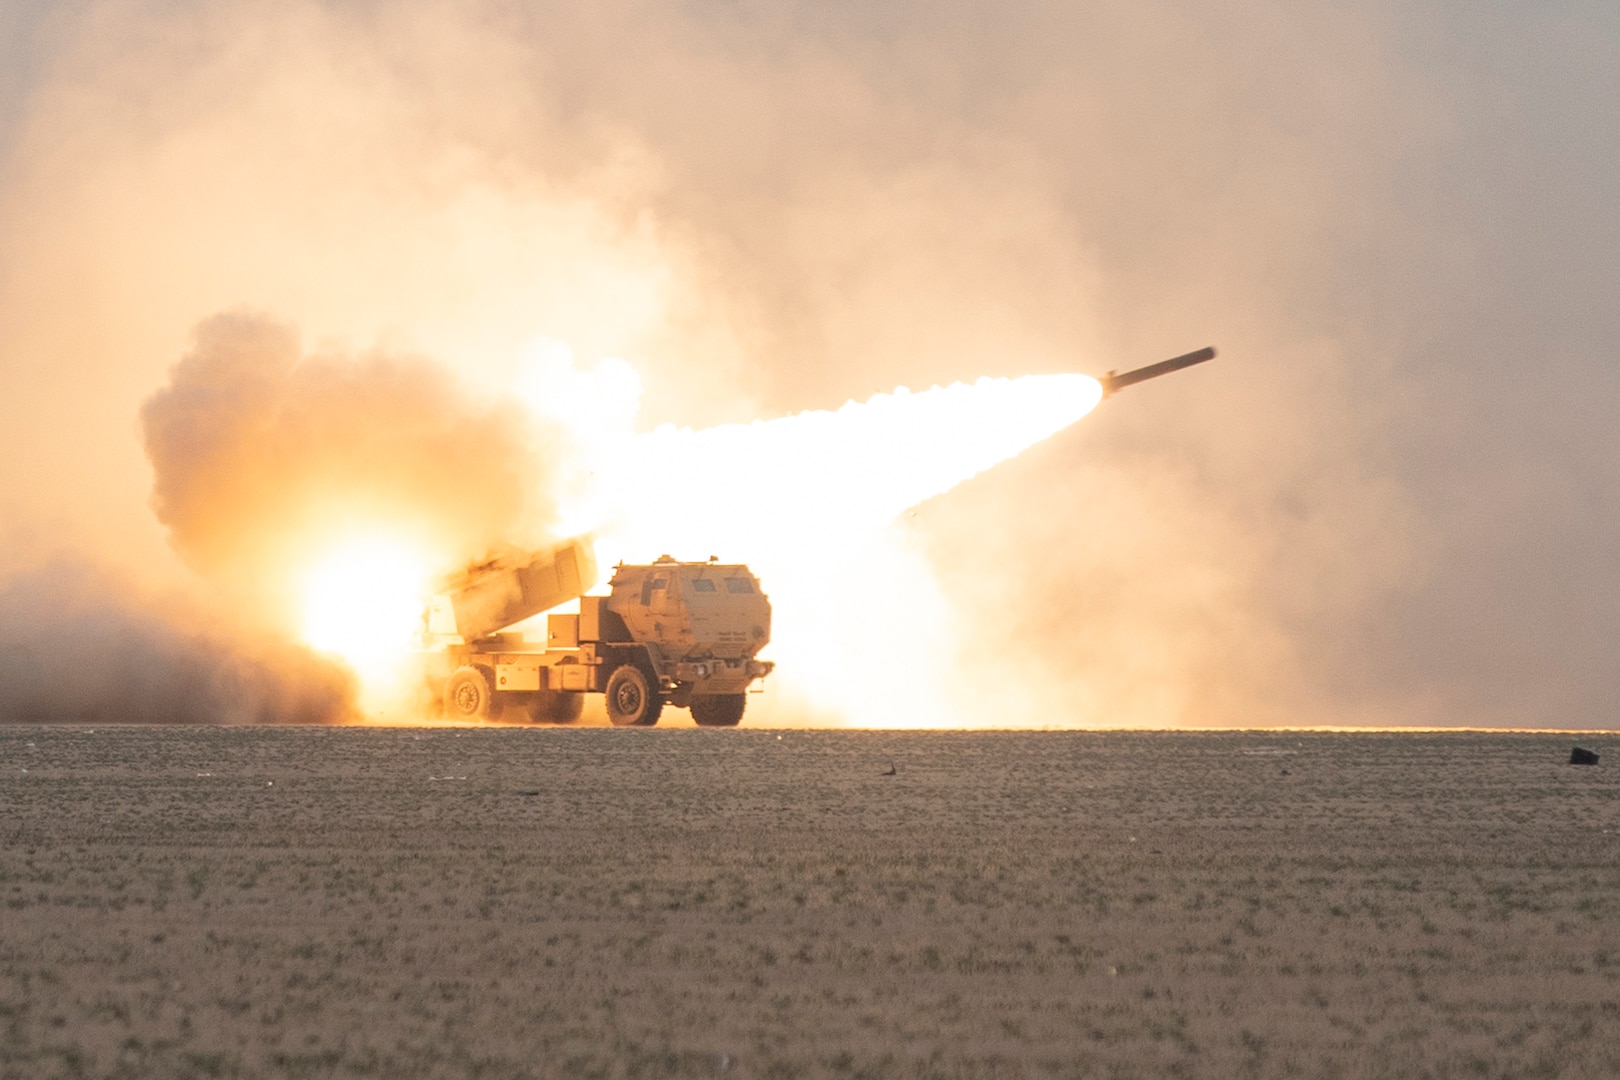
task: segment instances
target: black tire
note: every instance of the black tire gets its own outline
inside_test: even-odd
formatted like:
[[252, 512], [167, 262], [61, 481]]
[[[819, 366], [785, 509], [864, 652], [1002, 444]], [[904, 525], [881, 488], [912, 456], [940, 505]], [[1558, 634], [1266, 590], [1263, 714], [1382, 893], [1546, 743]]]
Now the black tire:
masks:
[[721, 694], [717, 695], [696, 695], [691, 699], [690, 710], [697, 725], [705, 727], [735, 727], [740, 723], [746, 707], [746, 694]]
[[528, 705], [528, 713], [531, 720], [537, 723], [554, 723], [561, 724], [572, 723], [580, 719], [584, 706], [584, 694], [579, 692], [557, 691], [539, 691], [531, 696]]
[[465, 665], [456, 670], [446, 682], [443, 697], [444, 715], [447, 719], [463, 721], [478, 720], [488, 721], [499, 716], [501, 708], [496, 702], [488, 674], [482, 669]]
[[623, 664], [610, 675], [605, 692], [607, 715], [614, 726], [651, 726], [656, 724], [664, 703], [663, 696], [644, 669], [634, 664]]

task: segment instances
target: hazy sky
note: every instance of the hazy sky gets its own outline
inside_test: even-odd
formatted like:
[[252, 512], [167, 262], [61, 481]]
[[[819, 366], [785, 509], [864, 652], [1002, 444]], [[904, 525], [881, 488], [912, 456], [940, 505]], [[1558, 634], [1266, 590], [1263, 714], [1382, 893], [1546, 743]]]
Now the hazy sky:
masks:
[[[1020, 714], [1037, 722], [1607, 725], [1620, 715], [1620, 361], [1620, 125], [1620, 13], [1613, 5], [1052, 3], [252, 3], [0, 1], [0, 570], [25, 577], [69, 552], [142, 590], [230, 591], [184, 567], [156, 515], [138, 417], [207, 318], [229, 310], [263, 311], [326, 355], [408, 355], [451, 371], [471, 395], [498, 397], [515, 355], [539, 336], [569, 342], [583, 359], [622, 355], [642, 371], [644, 422], [702, 424], [825, 407], [878, 390], [995, 375], [1130, 367], [1214, 343], [1217, 363], [1129, 392], [1053, 441], [924, 508], [912, 527], [971, 632], [963, 662], [996, 665]], [[17, 586], [0, 627], [27, 627], [42, 590]], [[962, 690], [994, 710], [994, 679]]]

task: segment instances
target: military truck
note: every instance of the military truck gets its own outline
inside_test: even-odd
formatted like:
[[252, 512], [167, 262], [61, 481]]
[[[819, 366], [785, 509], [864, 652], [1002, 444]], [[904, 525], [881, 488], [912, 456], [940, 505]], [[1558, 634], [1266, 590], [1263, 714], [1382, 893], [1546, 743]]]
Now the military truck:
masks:
[[[501, 716], [509, 706], [521, 706], [536, 722], [569, 723], [581, 717], [585, 693], [604, 693], [608, 719], [617, 726], [652, 726], [666, 704], [688, 708], [700, 727], [733, 727], [741, 722], [750, 685], [772, 672], [773, 663], [755, 658], [769, 640], [771, 608], [757, 580], [745, 565], [678, 561], [666, 555], [647, 565], [615, 565], [607, 596], [585, 595], [597, 581], [596, 565], [590, 541], [576, 538], [553, 548], [509, 554], [474, 566], [441, 582], [425, 611], [422, 638], [430, 687], [447, 717], [460, 720], [487, 720]], [[579, 614], [547, 614], [544, 646], [507, 627], [577, 599]]]

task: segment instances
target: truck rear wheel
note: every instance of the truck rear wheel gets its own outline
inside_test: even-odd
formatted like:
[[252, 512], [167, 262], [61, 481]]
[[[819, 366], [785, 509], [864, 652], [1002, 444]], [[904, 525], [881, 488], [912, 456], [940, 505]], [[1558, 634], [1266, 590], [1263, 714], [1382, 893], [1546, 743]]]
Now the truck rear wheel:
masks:
[[643, 669], [634, 664], [623, 664], [610, 674], [605, 693], [607, 713], [612, 724], [616, 726], [652, 726], [656, 723], [664, 703], [662, 694]]
[[538, 723], [573, 723], [581, 717], [584, 705], [584, 694], [579, 692], [553, 691], [538, 691], [531, 696], [528, 706], [528, 713], [531, 720]]
[[745, 694], [722, 694], [718, 695], [696, 695], [691, 699], [690, 708], [694, 721], [701, 727], [734, 727], [739, 724], [745, 710], [746, 698]]
[[490, 720], [499, 713], [487, 674], [478, 667], [465, 666], [456, 670], [446, 682], [444, 693], [444, 715], [453, 720]]

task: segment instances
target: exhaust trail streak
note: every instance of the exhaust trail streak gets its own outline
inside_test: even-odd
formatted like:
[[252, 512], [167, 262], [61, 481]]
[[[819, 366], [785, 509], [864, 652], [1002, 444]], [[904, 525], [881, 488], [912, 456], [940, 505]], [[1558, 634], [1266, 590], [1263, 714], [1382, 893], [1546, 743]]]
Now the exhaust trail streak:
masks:
[[675, 544], [694, 552], [720, 545], [729, 550], [799, 546], [806, 540], [880, 529], [902, 512], [1016, 456], [1087, 415], [1103, 397], [1098, 380], [1080, 373], [997, 378], [915, 392], [903, 388], [834, 410], [809, 411], [775, 419], [696, 430], [664, 427], [633, 440], [599, 490], [609, 498], [600, 530], [605, 542], [655, 556]]

